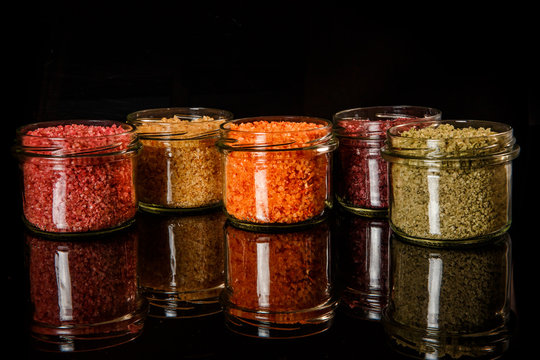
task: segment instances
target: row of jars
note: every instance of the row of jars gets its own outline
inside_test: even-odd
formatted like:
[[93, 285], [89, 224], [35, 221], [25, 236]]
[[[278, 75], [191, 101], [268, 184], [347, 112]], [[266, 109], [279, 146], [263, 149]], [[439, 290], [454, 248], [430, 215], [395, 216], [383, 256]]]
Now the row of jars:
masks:
[[256, 231], [239, 228], [226, 219], [222, 211], [215, 210], [202, 214], [178, 215], [158, 215], [139, 212], [135, 224], [121, 231], [76, 241], [46, 237], [29, 230], [26, 235], [32, 314], [32, 333], [47, 350], [76, 351], [111, 346], [134, 339], [142, 333], [147, 316], [170, 319], [205, 317], [222, 312], [228, 328], [240, 334], [262, 338], [287, 338], [312, 335], [332, 327], [338, 309], [361, 321], [380, 322], [397, 350], [404, 353], [454, 358], [498, 355], [507, 349], [510, 335], [512, 262], [511, 239], [507, 233], [473, 246], [447, 247], [431, 247], [408, 241], [392, 231], [387, 219], [354, 215], [340, 210], [336, 215], [308, 227], [278, 231]]
[[[504, 233], [511, 221], [511, 162], [520, 153], [511, 127], [506, 124], [472, 120], [442, 120], [438, 109], [412, 106], [391, 106], [352, 109], [335, 113], [333, 121], [305, 116], [271, 116], [237, 119], [228, 111], [204, 108], [170, 108], [139, 111], [128, 115], [126, 124], [107, 121], [70, 121], [78, 124], [122, 127], [124, 131], [111, 135], [84, 137], [52, 137], [32, 135], [33, 129], [60, 126], [66, 122], [36, 123], [18, 129], [15, 151], [20, 160], [23, 183], [23, 211], [28, 225], [40, 231], [66, 234], [103, 231], [129, 225], [139, 207], [150, 212], [183, 212], [223, 206], [230, 220], [245, 228], [286, 227], [318, 222], [332, 206], [334, 196], [343, 207], [357, 214], [375, 216], [388, 213], [393, 230], [403, 236], [416, 239], [466, 241]], [[412, 142], [402, 135], [411, 129], [426, 128], [438, 129], [444, 124], [457, 128], [491, 129], [493, 133], [479, 138], [459, 138], [453, 143], [442, 137], [423, 137]]]

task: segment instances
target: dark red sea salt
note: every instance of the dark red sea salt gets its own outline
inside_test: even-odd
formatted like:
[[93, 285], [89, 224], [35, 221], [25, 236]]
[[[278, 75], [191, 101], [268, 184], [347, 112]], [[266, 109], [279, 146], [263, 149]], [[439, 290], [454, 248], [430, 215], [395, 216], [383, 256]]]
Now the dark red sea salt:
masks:
[[388, 170], [386, 161], [381, 157], [380, 150], [386, 138], [386, 132], [390, 127], [406, 121], [411, 121], [407, 118], [395, 118], [397, 119], [376, 121], [365, 119], [343, 120], [338, 123], [340, 129], [338, 135], [340, 143], [337, 153], [337, 165], [336, 194], [339, 201], [349, 207], [381, 211], [388, 209]]
[[[28, 148], [38, 149], [39, 154], [44, 156], [24, 155], [21, 162], [23, 189], [23, 210], [26, 220], [32, 225], [41, 230], [51, 232], [86, 232], [113, 228], [125, 223], [134, 217], [137, 209], [137, 201], [134, 184], [134, 154], [115, 154], [128, 147], [132, 137], [120, 126], [103, 126], [72, 124], [38, 128], [28, 132], [23, 136], [22, 145]], [[87, 156], [91, 153], [96, 156]]]

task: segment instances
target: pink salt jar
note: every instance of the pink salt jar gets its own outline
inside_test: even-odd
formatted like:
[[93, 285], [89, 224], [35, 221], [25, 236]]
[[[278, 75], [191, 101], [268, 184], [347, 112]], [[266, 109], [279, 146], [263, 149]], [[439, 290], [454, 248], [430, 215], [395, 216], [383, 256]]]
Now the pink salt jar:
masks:
[[126, 227], [134, 220], [138, 207], [135, 189], [135, 164], [141, 145], [132, 125], [108, 120], [71, 120], [43, 122], [26, 125], [17, 129], [14, 151], [18, 159], [21, 172], [22, 206], [25, 224], [32, 230], [45, 233], [77, 234], [86, 233], [106, 232]]

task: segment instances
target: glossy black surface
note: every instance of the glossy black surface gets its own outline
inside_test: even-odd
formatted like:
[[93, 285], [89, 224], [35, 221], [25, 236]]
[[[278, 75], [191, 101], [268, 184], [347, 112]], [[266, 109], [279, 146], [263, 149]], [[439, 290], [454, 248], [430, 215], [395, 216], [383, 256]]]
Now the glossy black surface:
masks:
[[511, 227], [513, 272], [512, 337], [504, 359], [523, 359], [535, 348], [538, 319], [536, 294], [538, 271], [537, 243], [538, 185], [533, 173], [538, 164], [536, 139], [538, 120], [537, 64], [533, 63], [534, 34], [525, 19], [509, 29], [487, 16], [469, 13], [457, 22], [440, 19], [426, 28], [426, 17], [407, 18], [411, 26], [404, 26], [404, 17], [385, 13], [384, 26], [378, 16], [361, 17], [368, 9], [293, 6], [269, 8], [262, 11], [234, 5], [216, 7], [178, 6], [174, 8], [156, 5], [127, 8], [99, 2], [86, 6], [42, 3], [40, 7], [20, 11], [24, 16], [18, 23], [30, 30], [15, 41], [11, 58], [16, 79], [11, 91], [13, 116], [5, 117], [4, 149], [6, 189], [4, 251], [6, 279], [3, 293], [5, 300], [5, 350], [15, 350], [16, 358], [39, 359], [145, 359], [164, 355], [179, 358], [342, 359], [347, 358], [402, 359], [388, 344], [380, 322], [355, 319], [339, 308], [329, 331], [302, 339], [274, 340], [248, 338], [232, 333], [225, 327], [222, 314], [191, 320], [167, 320], [148, 318], [141, 336], [132, 342], [97, 352], [77, 353], [44, 353], [34, 349], [29, 334], [29, 304], [17, 166], [9, 150], [17, 126], [30, 122], [75, 118], [105, 118], [123, 121], [128, 113], [141, 109], [169, 106], [208, 106], [230, 110], [237, 116], [289, 114], [331, 117], [334, 112], [358, 106], [406, 104], [437, 107], [443, 111], [443, 118], [480, 119], [510, 123], [523, 152], [514, 162], [513, 223]]

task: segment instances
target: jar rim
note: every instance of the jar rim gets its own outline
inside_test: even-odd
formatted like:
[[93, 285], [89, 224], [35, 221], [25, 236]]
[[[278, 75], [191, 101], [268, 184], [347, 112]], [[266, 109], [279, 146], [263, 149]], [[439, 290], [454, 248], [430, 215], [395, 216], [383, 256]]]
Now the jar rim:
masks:
[[[102, 138], [113, 137], [121, 135], [125, 135], [136, 132], [135, 128], [133, 125], [114, 120], [100, 119], [74, 119], [72, 120], [54, 120], [41, 122], [37, 122], [23, 125], [17, 128], [16, 131], [17, 136], [25, 136], [33, 138], [39, 138], [55, 140], [76, 139], [89, 139], [98, 137]], [[88, 125], [95, 126], [116, 125], [122, 127], [125, 131], [117, 134], [113, 134], [86, 136], [60, 137], [51, 137], [26, 134], [31, 130], [35, 130], [39, 128], [44, 128], [56, 126], [74, 125], [72, 124]]]
[[[332, 151], [337, 147], [337, 141], [333, 135], [332, 129], [333, 125], [331, 121], [320, 117], [308, 116], [286, 115], [267, 115], [242, 118], [231, 120], [221, 124], [220, 129], [222, 135], [216, 145], [222, 150], [263, 152], [272, 151], [293, 151], [315, 149], [320, 153]], [[267, 131], [255, 131], [231, 129], [229, 125], [233, 124], [258, 122], [257, 121], [279, 122], [316, 123], [324, 126], [305, 129], [293, 130]], [[275, 142], [267, 142], [266, 135], [305, 134], [313, 134], [318, 132], [322, 135], [305, 142], [298, 142], [294, 139], [286, 140]], [[246, 136], [253, 136], [255, 141], [248, 143], [236, 144], [238, 140], [227, 135], [234, 134]], [[292, 145], [300, 145], [295, 147]]]
[[[277, 115], [264, 115], [266, 116], [245, 117], [227, 121], [220, 125], [220, 129], [225, 131], [252, 134], [276, 134], [283, 133], [306, 132], [319, 131], [333, 128], [333, 123], [326, 119], [320, 117], [296, 115], [285, 115], [281, 116]], [[318, 127], [300, 130], [293, 130], [271, 131], [265, 132], [259, 131], [239, 130], [227, 128], [227, 126], [234, 124], [252, 122], [256, 121], [267, 121], [272, 122], [276, 121], [281, 122], [307, 122], [316, 123], [318, 122], [324, 125], [323, 127]]]
[[[387, 138], [384, 146], [381, 150], [382, 155], [389, 160], [394, 157], [409, 159], [442, 160], [453, 160], [478, 159], [502, 155], [508, 161], [518, 156], [519, 148], [513, 135], [513, 128], [509, 125], [504, 123], [484, 120], [472, 120], [446, 119], [448, 120], [420, 121], [409, 122], [391, 127], [387, 131]], [[416, 138], [400, 135], [406, 130], [430, 127], [436, 127], [447, 124], [460, 128], [489, 129], [494, 133], [475, 136], [438, 138]], [[478, 146], [474, 146], [469, 149], [445, 151], [444, 146], [453, 141], [457, 143], [464, 140], [478, 142]], [[406, 142], [409, 140], [421, 145], [412, 146]]]
[[[432, 107], [408, 105], [382, 105], [380, 106], [359, 107], [342, 110], [333, 115], [334, 130], [339, 138], [346, 138], [364, 140], [372, 140], [383, 139], [386, 137], [388, 128], [404, 121], [410, 122], [417, 121], [425, 121], [440, 120], [442, 114], [441, 110]], [[360, 124], [364, 123], [368, 125], [357, 129], [347, 129], [341, 125], [345, 122]]]
[[[205, 116], [210, 116], [214, 119], [207, 121], [196, 122], [195, 124], [202, 123], [208, 123], [218, 121], [233, 119], [233, 113], [227, 110], [205, 107], [165, 107], [163, 108], [153, 108], [140, 110], [129, 113], [127, 116], [128, 123], [142, 120], [149, 121], [157, 121], [167, 117], [179, 116], [180, 118], [193, 116], [195, 118], [199, 118]], [[147, 116], [142, 118], [138, 116]], [[219, 115], [216, 119], [215, 115]], [[211, 116], [212, 113], [215, 116]]]
[[[369, 114], [374, 113], [370, 116], [380, 117], [381, 118], [386, 117], [393, 118], [403, 116], [407, 116], [418, 118], [422, 112], [424, 115], [435, 116], [440, 116], [443, 112], [437, 108], [433, 107], [412, 105], [377, 105], [375, 106], [358, 107], [341, 110], [337, 112], [333, 115], [333, 119], [338, 119], [342, 116], [348, 113], [355, 112], [366, 112]], [[421, 111], [417, 114], [409, 114], [405, 111]], [[393, 111], [388, 113], [378, 113], [383, 111]], [[426, 114], [427, 111], [430, 114]]]
[[[140, 146], [134, 125], [114, 120], [102, 119], [71, 119], [69, 120], [54, 120], [32, 123], [23, 125], [16, 129], [16, 136], [17, 142], [12, 149], [15, 155], [28, 155], [40, 157], [58, 158], [88, 156], [118, 155], [139, 150]], [[28, 134], [29, 131], [51, 127], [64, 126], [69, 125], [106, 126], [110, 127], [114, 125], [121, 127], [124, 131], [119, 133], [87, 136], [45, 136]], [[64, 144], [71, 141], [77, 143], [94, 142], [97, 140], [102, 140], [104, 144], [66, 151]], [[46, 144], [24, 144], [25, 140], [43, 140], [49, 142]], [[125, 137], [130, 138], [129, 142], [125, 141], [121, 142], [114, 140]]]
[[[438, 126], [446, 124], [462, 127], [473, 127], [476, 129], [481, 128], [500, 129], [502, 130], [493, 130], [495, 134], [477, 136], [480, 138], [487, 137], [500, 136], [503, 134], [508, 134], [512, 135], [514, 129], [509, 125], [504, 123], [485, 120], [465, 119], [444, 119], [446, 120], [422, 121], [414, 121], [396, 125], [388, 129], [388, 135], [397, 136], [401, 136], [401, 133], [409, 128], [421, 126], [423, 127], [434, 126]], [[467, 137], [468, 139], [476, 137], [470, 136], [472, 137]], [[438, 140], [437, 138], [432, 140]]]
[[[135, 126], [136, 130], [141, 138], [147, 140], [194, 140], [215, 137], [219, 135], [219, 126], [214, 129], [200, 132], [190, 135], [188, 130], [174, 130], [174, 127], [180, 125], [190, 127], [194, 129], [201, 126], [229, 120], [233, 118], [233, 113], [227, 110], [204, 107], [166, 107], [162, 108], [154, 108], [135, 111], [127, 115], [127, 122]], [[163, 130], [149, 131], [140, 131], [140, 125], [151, 125], [164, 128]], [[163, 120], [169, 118], [176, 118], [183, 120], [182, 124], [175, 124]], [[212, 117], [212, 120], [194, 121], [205, 116]]]

